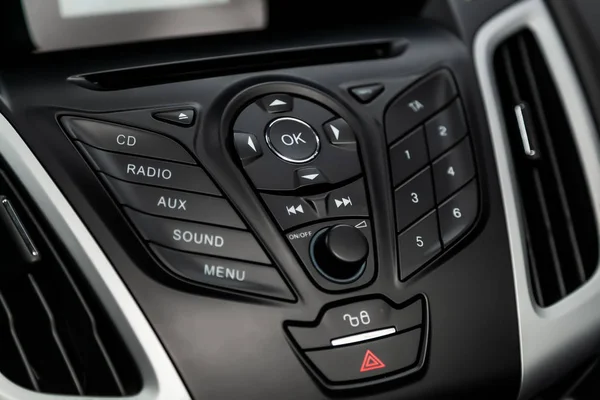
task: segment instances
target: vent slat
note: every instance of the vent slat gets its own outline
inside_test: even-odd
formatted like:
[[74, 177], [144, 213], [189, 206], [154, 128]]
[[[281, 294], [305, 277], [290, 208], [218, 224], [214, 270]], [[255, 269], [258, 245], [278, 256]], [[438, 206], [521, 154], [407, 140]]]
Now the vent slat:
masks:
[[[506, 130], [509, 141], [519, 191], [528, 255], [531, 284], [536, 301], [542, 306], [549, 306], [564, 298], [583, 284], [596, 270], [598, 263], [597, 233], [592, 205], [576, 144], [559, 95], [547, 65], [534, 37], [529, 31], [522, 31], [507, 40], [498, 47], [495, 56], [495, 69], [498, 89], [505, 119]], [[528, 139], [535, 144], [535, 156], [525, 153], [523, 146], [524, 133], [517, 122], [515, 107], [519, 112], [522, 126], [525, 119]]]
[[[0, 343], [11, 343], [15, 346], [2, 346], [0, 361], [4, 366], [3, 370], [9, 372], [7, 378], [11, 379], [15, 379], [14, 374], [18, 376], [21, 372], [18, 366], [22, 365], [30, 384], [25, 386], [39, 392], [39, 386], [33, 370], [22, 347], [14, 326], [14, 322], [12, 313], [1, 293], [0, 294], [0, 301], [1, 309], [4, 313], [5, 321], [5, 329], [0, 330]], [[11, 356], [7, 353], [12, 350], [18, 354]], [[9, 366], [12, 368], [5, 368]]]
[[[106, 395], [117, 392], [125, 396], [126, 391], [115, 369], [112, 361], [98, 332], [96, 321], [86, 301], [66, 270], [54, 271], [55, 277], [59, 272], [62, 278], [58, 282], [48, 276], [40, 284], [43, 293], [47, 293], [47, 300], [51, 308], [64, 310], [71, 316], [70, 321], [60, 317], [57, 322], [58, 328], [62, 333], [72, 358], [86, 394], [101, 395]], [[85, 372], [93, 369], [97, 372], [92, 376]]]
[[[535, 189], [537, 193], [537, 198], [545, 229], [542, 233], [545, 234], [549, 252], [553, 261], [549, 267], [554, 271], [554, 275], [559, 291], [560, 296], [564, 297], [567, 293], [565, 282], [562, 269], [560, 267], [561, 263], [558, 253], [558, 248], [556, 242], [555, 243], [554, 231], [548, 205], [546, 201], [546, 197], [544, 191], [544, 187], [541, 181], [538, 171], [534, 170], [534, 177]], [[544, 268], [549, 266], [540, 266]]]
[[40, 290], [34, 278], [29, 274], [29, 280], [33, 290], [37, 296], [41, 306], [47, 317], [47, 323], [53, 340], [59, 353], [62, 358], [65, 365], [78, 394], [80, 395], [84, 394], [81, 385], [74, 370], [73, 365], [63, 345], [63, 343], [57, 330], [54, 315], [50, 309], [43, 294]]
[[23, 258], [17, 247], [10, 244], [14, 239], [4, 221], [0, 220], [0, 243], [7, 243], [3, 248], [3, 266], [0, 270], [0, 373], [16, 384], [33, 391], [65, 397], [70, 396], [90, 396], [94, 398], [132, 396], [141, 391], [142, 383], [138, 369], [104, 308], [61, 243], [46, 234], [50, 230], [41, 226], [37, 221], [42, 219], [34, 215], [9, 181], [0, 159], [0, 195], [10, 198], [23, 226], [39, 251], [41, 257], [33, 264]]
[[566, 193], [558, 162], [550, 128], [546, 115], [547, 115], [541, 95], [540, 86], [532, 65], [531, 55], [524, 37], [518, 37], [518, 46], [523, 64], [523, 68], [529, 84], [534, 104], [540, 123], [541, 129], [538, 131], [544, 136], [542, 142], [545, 146], [545, 156], [548, 157], [548, 165], [552, 170], [552, 182], [548, 182], [546, 186], [554, 184], [558, 195], [557, 199], [560, 203], [560, 212], [556, 215], [565, 219], [563, 226], [567, 229], [563, 232], [570, 247], [567, 252], [570, 259], [564, 262], [574, 262], [574, 268], [567, 271], [572, 271], [577, 279], [575, 283], [578, 286], [585, 282], [586, 278], [582, 260], [577, 241], [571, 220], [571, 215]]

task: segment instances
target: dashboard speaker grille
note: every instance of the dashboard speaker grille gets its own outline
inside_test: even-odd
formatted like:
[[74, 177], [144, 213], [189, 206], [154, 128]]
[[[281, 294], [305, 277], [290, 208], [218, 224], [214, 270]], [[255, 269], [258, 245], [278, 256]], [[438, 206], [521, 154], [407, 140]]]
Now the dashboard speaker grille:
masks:
[[565, 114], [563, 99], [559, 95], [543, 55], [533, 34], [529, 31], [521, 31], [501, 44], [495, 53], [494, 64], [498, 90], [503, 109], [521, 200], [521, 209], [528, 253], [531, 284], [536, 301], [542, 306], [550, 306], [565, 297], [586, 282], [595, 271], [598, 260], [598, 242], [594, 214], [585, 178], [572, 131]]
[[50, 231], [44, 229], [39, 218], [34, 215], [9, 181], [5, 173], [0, 170], [0, 245], [2, 252], [0, 275], [0, 373], [17, 384], [33, 391], [51, 394], [89, 396], [125, 396], [135, 394], [141, 390], [141, 379], [137, 368], [115, 329], [86, 282], [82, 280], [72, 262], [59, 247], [52, 243]]

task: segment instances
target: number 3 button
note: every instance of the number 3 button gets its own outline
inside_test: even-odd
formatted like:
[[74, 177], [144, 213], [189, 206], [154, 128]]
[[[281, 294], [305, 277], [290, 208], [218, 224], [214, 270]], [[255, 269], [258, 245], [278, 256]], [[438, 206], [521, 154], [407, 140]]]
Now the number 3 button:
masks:
[[395, 190], [395, 203], [397, 230], [399, 232], [405, 229], [410, 224], [429, 211], [435, 206], [431, 176], [431, 169], [428, 167], [406, 183]]
[[473, 180], [455, 195], [444, 203], [439, 208], [439, 216], [442, 239], [444, 246], [446, 246], [464, 234], [473, 223], [477, 215], [478, 209], [478, 195], [476, 181]]
[[414, 273], [441, 250], [441, 246], [438, 232], [438, 228], [436, 212], [434, 211], [428, 215], [405, 232], [398, 237], [399, 258], [400, 270], [400, 279], [404, 280]]

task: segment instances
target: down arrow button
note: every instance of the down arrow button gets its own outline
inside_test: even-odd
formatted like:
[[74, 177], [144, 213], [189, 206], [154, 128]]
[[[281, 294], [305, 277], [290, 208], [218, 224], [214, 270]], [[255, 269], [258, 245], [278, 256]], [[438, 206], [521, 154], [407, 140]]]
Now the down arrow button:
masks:
[[314, 167], [306, 167], [295, 170], [295, 189], [302, 187], [328, 183], [327, 179], [319, 169]]

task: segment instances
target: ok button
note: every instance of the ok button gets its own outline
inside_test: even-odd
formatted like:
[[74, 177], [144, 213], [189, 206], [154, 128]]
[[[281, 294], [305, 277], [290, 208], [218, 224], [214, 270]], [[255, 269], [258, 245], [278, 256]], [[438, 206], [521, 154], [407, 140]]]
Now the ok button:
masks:
[[319, 152], [320, 144], [319, 138], [310, 125], [298, 119], [289, 117], [283, 117], [273, 121], [268, 127], [266, 133], [266, 140], [271, 150], [280, 158], [286, 161], [294, 163], [302, 163], [307, 162], [315, 158]]

